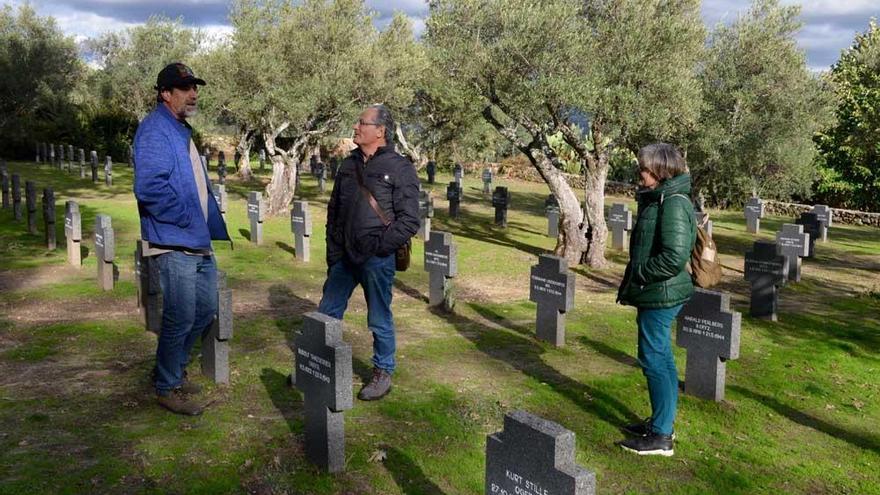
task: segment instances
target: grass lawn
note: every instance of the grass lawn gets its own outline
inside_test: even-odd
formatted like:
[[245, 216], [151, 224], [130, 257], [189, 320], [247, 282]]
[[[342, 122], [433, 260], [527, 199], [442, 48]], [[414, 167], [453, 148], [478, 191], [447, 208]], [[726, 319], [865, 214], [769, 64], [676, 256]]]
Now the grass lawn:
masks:
[[[731, 293], [734, 309], [743, 312], [740, 359], [727, 362], [727, 399], [717, 404], [681, 394], [673, 458], [639, 458], [617, 448], [620, 426], [650, 415], [645, 381], [635, 361], [635, 310], [613, 302], [627, 256], [608, 250], [609, 268], [596, 270], [578, 266], [575, 309], [567, 315], [566, 347], [556, 349], [534, 339], [535, 304], [528, 300], [528, 270], [556, 241], [547, 237], [543, 207], [546, 185], [497, 179], [513, 192], [508, 229], [492, 226], [493, 212], [478, 175], [466, 177], [461, 219], [448, 219], [444, 189], [451, 177], [439, 175], [435, 190], [435, 230], [451, 231], [458, 246], [457, 306], [452, 314], [428, 309], [422, 241], [414, 241], [413, 267], [397, 276], [394, 307], [398, 338], [398, 363], [393, 392], [381, 402], [356, 402], [346, 414], [346, 472], [336, 475], [320, 474], [305, 461], [303, 447], [302, 395], [285, 384], [294, 362], [290, 344], [305, 312], [316, 309], [325, 275], [323, 225], [329, 193], [320, 195], [314, 178], [303, 178], [304, 197], [310, 201], [314, 230], [310, 264], [294, 260], [289, 217], [270, 218], [265, 224], [263, 247], [248, 243], [247, 191], [260, 188], [269, 175], [260, 175], [251, 183], [230, 182], [227, 222], [235, 244], [215, 243], [218, 261], [234, 292], [235, 331], [231, 354], [231, 386], [215, 386], [196, 375], [209, 410], [198, 418], [173, 416], [157, 406], [148, 378], [155, 352], [155, 335], [146, 331], [136, 308], [133, 257], [139, 226], [128, 165], [116, 163], [112, 188], [34, 163], [9, 163], [10, 173], [55, 189], [58, 249], [51, 251], [6, 209], [0, 211], [0, 474], [0, 493], [476, 494], [483, 491], [486, 435], [501, 430], [504, 413], [520, 408], [563, 425], [577, 434], [577, 462], [595, 473], [600, 494], [880, 493], [880, 230], [835, 224], [826, 243], [817, 243], [815, 258], [804, 261], [802, 282], [782, 288], [778, 323], [748, 317], [748, 285], [743, 279], [743, 254], [757, 238], [772, 239], [786, 218], [764, 218], [759, 236], [747, 234], [742, 212], [713, 211], [714, 235], [726, 270], [721, 289]], [[116, 233], [119, 282], [112, 293], [98, 289], [92, 234], [97, 213], [110, 213]], [[345, 319], [345, 339], [353, 345], [356, 389], [370, 370], [371, 345], [364, 302], [357, 291]], [[78, 200], [82, 212], [85, 256], [80, 269], [66, 266], [63, 231], [64, 200]], [[684, 377], [685, 351], [675, 348], [680, 378]]]

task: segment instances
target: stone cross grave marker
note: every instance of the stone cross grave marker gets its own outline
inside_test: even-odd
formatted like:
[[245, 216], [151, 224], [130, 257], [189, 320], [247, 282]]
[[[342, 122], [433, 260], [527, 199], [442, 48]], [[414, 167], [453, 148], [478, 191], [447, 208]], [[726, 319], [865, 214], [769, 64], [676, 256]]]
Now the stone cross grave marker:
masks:
[[265, 208], [265, 204], [262, 198], [262, 193], [258, 191], [251, 191], [249, 194], [247, 207], [248, 215], [250, 222], [250, 232], [251, 242], [257, 245], [262, 245], [263, 224]]
[[436, 163], [433, 161], [428, 161], [427, 166], [426, 164], [426, 169], [428, 184], [435, 184], [436, 168]]
[[531, 268], [530, 277], [530, 300], [537, 303], [536, 326], [536, 334], [538, 339], [551, 343], [557, 347], [565, 345], [565, 313], [573, 308], [575, 289], [575, 275], [568, 270], [568, 264], [564, 258], [550, 255], [540, 255], [538, 264]]
[[115, 277], [115, 268], [114, 264], [115, 256], [115, 234], [112, 225], [111, 216], [103, 214], [97, 214], [95, 221], [95, 245], [98, 280], [98, 284], [103, 290], [108, 291], [114, 289]]
[[266, 156], [265, 149], [260, 149], [259, 152], [259, 169], [263, 171], [265, 164], [266, 160]]
[[317, 174], [319, 189], [319, 193], [325, 193], [326, 191], [327, 170], [327, 166], [322, 162], [317, 163]]
[[71, 172], [74, 170], [73, 167], [75, 158], [74, 151], [74, 146], [72, 145], [68, 145], [68, 171]]
[[442, 306], [447, 310], [451, 310], [455, 305], [452, 280], [457, 275], [457, 247], [454, 243], [452, 234], [447, 232], [433, 231], [426, 242], [424, 249], [424, 268], [429, 274], [429, 306]]
[[784, 256], [777, 254], [776, 242], [759, 240], [754, 243], [753, 249], [745, 254], [745, 279], [751, 283], [751, 291], [750, 312], [751, 316], [777, 321], [778, 287], [784, 285], [788, 271], [788, 260]]
[[793, 282], [799, 282], [801, 279], [801, 270], [802, 262], [801, 258], [808, 256], [810, 241], [810, 235], [804, 232], [804, 226], [795, 224], [783, 224], [781, 229], [776, 235], [776, 241], [778, 254], [785, 256], [788, 261], [788, 269], [787, 280]]
[[633, 229], [632, 213], [626, 204], [622, 203], [614, 203], [610, 209], [608, 219], [612, 232], [612, 245], [614, 249], [621, 250], [627, 249], [628, 245], [628, 232]]
[[495, 188], [492, 197], [492, 204], [495, 208], [495, 225], [507, 228], [507, 216], [511, 195], [507, 187], [499, 186]]
[[15, 222], [16, 221], [20, 221], [22, 218], [21, 193], [20, 176], [17, 174], [12, 174], [11, 178], [12, 186], [13, 212]]
[[575, 434], [556, 423], [517, 409], [504, 416], [504, 430], [487, 436], [485, 495], [594, 495], [596, 491], [595, 473], [589, 471], [575, 463]]
[[821, 234], [821, 223], [818, 218], [818, 214], [803, 212], [797, 220], [795, 220], [795, 224], [803, 226], [805, 233], [809, 234], [808, 245], [808, 251], [807, 258], [812, 258], [815, 254], [815, 245]]
[[8, 172], [4, 170], [0, 172], [0, 195], [2, 195], [2, 208], [6, 209], [10, 207], [10, 188], [9, 177]]
[[49, 164], [52, 166], [57, 166], [56, 155], [55, 147], [54, 143], [50, 143], [49, 146]]
[[65, 234], [67, 250], [67, 258], [69, 264], [77, 267], [81, 266], [81, 243], [82, 239], [81, 216], [78, 203], [69, 199], [65, 204]]
[[218, 271], [217, 276], [218, 306], [218, 312], [208, 330], [202, 335], [201, 358], [201, 373], [216, 384], [229, 384], [230, 373], [229, 362], [230, 341], [233, 335], [232, 290], [228, 288], [226, 272]]
[[687, 355], [684, 392], [690, 395], [719, 402], [724, 399], [726, 374], [726, 361], [739, 358], [741, 314], [730, 309], [730, 294], [695, 288], [695, 292], [679, 313], [676, 340], [677, 345], [687, 349]]
[[483, 187], [483, 191], [482, 189], [483, 194], [489, 194], [491, 191], [491, 186], [493, 178], [493, 174], [491, 168], [487, 167], [483, 169], [482, 175]]
[[65, 147], [62, 143], [58, 147], [58, 167], [63, 170], [65, 167]]
[[423, 241], [427, 241], [431, 231], [431, 219], [433, 218], [434, 214], [433, 198], [429, 192], [421, 189], [419, 191], [419, 212], [420, 224], [418, 234]]
[[447, 199], [449, 202], [449, 216], [452, 218], [458, 218], [460, 214], [460, 204], [462, 191], [457, 182], [450, 182], [447, 187], [446, 194]]
[[811, 212], [817, 215], [817, 218], [820, 224], [820, 236], [822, 243], [827, 242], [827, 236], [828, 228], [832, 226], [833, 222], [833, 209], [825, 205], [813, 205]]
[[317, 312], [309, 312], [304, 315], [302, 332], [295, 338], [295, 385], [304, 394], [306, 456], [309, 460], [320, 468], [332, 473], [344, 471], [345, 453], [344, 411], [352, 408], [352, 347], [342, 340], [342, 322]]
[[312, 220], [310, 214], [309, 206], [307, 201], [300, 201], [298, 200], [293, 202], [293, 206], [290, 213], [291, 229], [294, 236], [295, 252], [296, 258], [304, 262], [310, 262], [310, 238], [312, 234]]
[[98, 160], [97, 153], [94, 149], [90, 152], [91, 164], [91, 168], [92, 182], [94, 183], [98, 182]]
[[26, 181], [25, 189], [26, 193], [26, 200], [27, 218], [28, 232], [35, 235], [38, 233], [37, 226], [37, 211], [36, 184], [32, 181]]
[[110, 154], [105, 157], [104, 173], [105, 171], [105, 184], [108, 186], [112, 186], [113, 182], [112, 181], [112, 160]]
[[697, 225], [702, 227], [708, 236], [708, 237], [712, 238], [713, 226], [713, 221], [710, 219], [708, 214], [704, 212], [698, 211], [695, 208], [694, 214]]
[[226, 163], [225, 158], [225, 153], [222, 151], [218, 151], [218, 181], [221, 185], [225, 185], [225, 181], [227, 173]]
[[48, 250], [56, 250], [56, 229], [55, 198], [53, 188], [43, 188], [42, 205], [45, 233], [45, 237], [46, 245]]
[[751, 197], [745, 205], [745, 209], [744, 212], [747, 224], [747, 232], [755, 234], [760, 231], [760, 221], [764, 216], [764, 205], [762, 199], [755, 197]]
[[219, 184], [212, 184], [212, 192], [217, 203], [222, 217], [225, 219], [228, 205], [228, 194], [225, 185]]
[[560, 206], [557, 199], [554, 194], [549, 194], [545, 201], [545, 212], [548, 222], [547, 236], [553, 238], [559, 237]]
[[457, 162], [454, 166], [454, 180], [457, 185], [460, 189], [462, 188], [463, 174], [463, 167]]
[[159, 266], [157, 258], [153, 256], [143, 256], [148, 246], [147, 241], [138, 239], [136, 243], [135, 256], [135, 270], [137, 286], [137, 296], [138, 308], [144, 320], [145, 329], [157, 335], [161, 333], [162, 311], [162, 296]]
[[79, 162], [79, 174], [81, 179], [84, 179], [86, 177], [85, 172], [86, 168], [85, 159], [85, 152], [83, 148], [78, 148]]

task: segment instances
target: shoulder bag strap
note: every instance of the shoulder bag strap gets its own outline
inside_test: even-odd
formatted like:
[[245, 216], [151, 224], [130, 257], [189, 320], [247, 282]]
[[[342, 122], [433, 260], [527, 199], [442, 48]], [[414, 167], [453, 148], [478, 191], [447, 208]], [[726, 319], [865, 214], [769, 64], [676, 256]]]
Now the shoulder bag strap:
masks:
[[362, 174], [361, 164], [355, 163], [356, 174], [360, 189], [368, 201], [370, 205], [379, 217], [383, 224], [387, 227], [391, 223], [387, 218], [370, 191], [365, 186]]

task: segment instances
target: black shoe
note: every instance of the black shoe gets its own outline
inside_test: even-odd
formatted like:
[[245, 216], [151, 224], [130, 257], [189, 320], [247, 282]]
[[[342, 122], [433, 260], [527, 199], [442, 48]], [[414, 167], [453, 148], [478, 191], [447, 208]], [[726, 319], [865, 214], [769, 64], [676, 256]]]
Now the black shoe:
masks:
[[668, 457], [674, 455], [673, 444], [673, 440], [671, 435], [665, 435], [652, 432], [644, 436], [638, 436], [621, 441], [619, 444], [624, 450], [635, 453], [639, 455], [659, 455]]
[[[636, 423], [623, 426], [621, 429], [626, 434], [638, 437], [643, 437], [653, 432], [651, 418], [647, 418], [642, 422]], [[674, 430], [671, 436], [672, 440], [676, 439]]]

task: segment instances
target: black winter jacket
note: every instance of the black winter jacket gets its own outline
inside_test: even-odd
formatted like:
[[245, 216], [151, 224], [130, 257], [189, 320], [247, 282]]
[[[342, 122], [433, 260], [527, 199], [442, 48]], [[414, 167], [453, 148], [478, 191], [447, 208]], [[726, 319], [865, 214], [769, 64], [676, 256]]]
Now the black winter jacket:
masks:
[[[326, 258], [329, 267], [344, 258], [354, 264], [361, 264], [374, 255], [382, 257], [392, 254], [418, 231], [419, 224], [418, 207], [419, 181], [413, 164], [394, 150], [394, 144], [381, 147], [365, 164], [362, 151], [358, 147], [343, 161], [338, 170], [328, 207], [326, 230]], [[361, 167], [364, 184], [374, 197], [390, 223], [386, 228], [359, 186], [356, 167]]]

